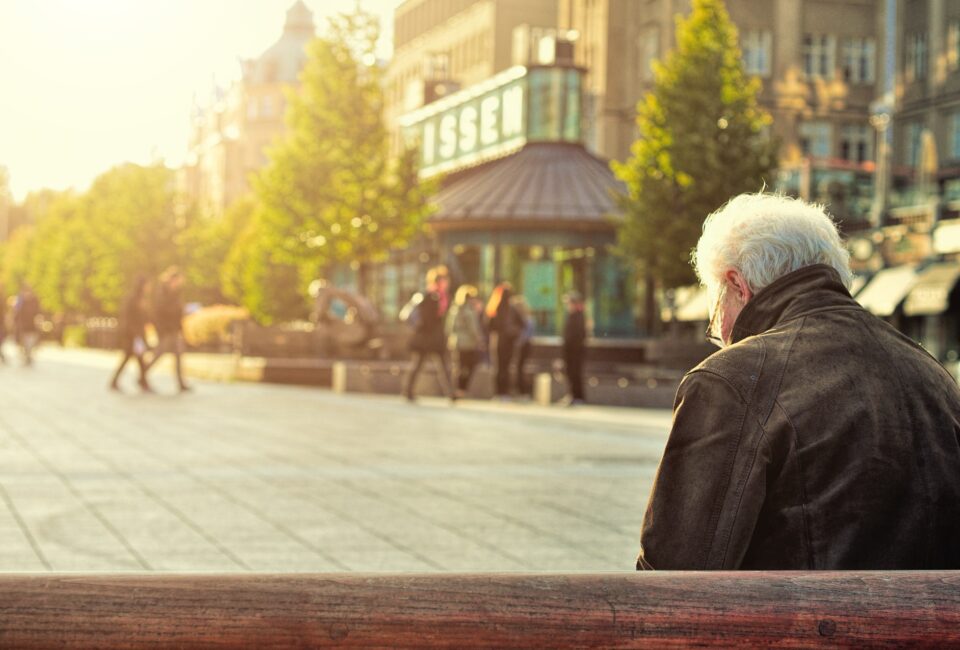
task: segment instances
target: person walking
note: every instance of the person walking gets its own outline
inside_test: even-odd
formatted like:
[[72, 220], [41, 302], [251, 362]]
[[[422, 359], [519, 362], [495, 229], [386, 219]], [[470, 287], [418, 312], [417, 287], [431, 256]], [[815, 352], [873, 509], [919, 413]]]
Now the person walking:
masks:
[[511, 304], [520, 325], [520, 332], [515, 345], [516, 368], [515, 385], [519, 394], [523, 396], [532, 396], [532, 385], [524, 369], [532, 351], [532, 341], [535, 330], [535, 324], [532, 312], [525, 296], [519, 294], [512, 297]]
[[567, 306], [568, 313], [563, 332], [563, 354], [564, 368], [569, 391], [566, 401], [568, 405], [584, 404], [585, 400], [583, 384], [583, 368], [586, 346], [586, 327], [583, 298], [577, 291], [568, 292], [564, 299]]
[[146, 373], [164, 354], [171, 353], [175, 357], [175, 373], [180, 392], [190, 391], [191, 387], [184, 382], [182, 370], [182, 355], [184, 351], [184, 341], [182, 333], [183, 304], [182, 299], [183, 275], [177, 267], [171, 266], [159, 278], [154, 299], [154, 313], [153, 322], [157, 332], [158, 344], [153, 357], [146, 367]]
[[522, 329], [519, 319], [511, 304], [512, 286], [507, 282], [502, 282], [495, 287], [488, 302], [486, 309], [491, 334], [496, 334], [496, 369], [495, 394], [502, 399], [510, 398], [511, 393], [511, 365], [513, 360], [516, 343]]
[[39, 302], [30, 285], [25, 283], [17, 297], [14, 307], [14, 327], [16, 340], [21, 348], [24, 365], [31, 366], [33, 362], [33, 351], [39, 339], [39, 330], [36, 322], [40, 312]]
[[447, 362], [448, 358], [444, 329], [445, 304], [449, 280], [444, 267], [436, 267], [429, 270], [426, 275], [426, 291], [415, 295], [401, 313], [401, 319], [413, 325], [414, 331], [410, 346], [412, 357], [412, 364], [404, 382], [403, 393], [408, 401], [414, 402], [416, 382], [425, 360], [429, 357], [433, 358], [441, 388], [451, 401], [456, 401], [457, 396], [452, 385]]
[[135, 358], [138, 364], [140, 373], [138, 384], [144, 392], [153, 392], [146, 378], [146, 364], [144, 358], [146, 347], [145, 329], [147, 318], [145, 303], [147, 280], [146, 276], [140, 276], [136, 280], [132, 289], [124, 299], [118, 327], [119, 347], [123, 353], [123, 357], [112, 378], [109, 388], [114, 391], [120, 391], [119, 379], [123, 370], [130, 359]]
[[483, 306], [478, 296], [478, 289], [471, 285], [461, 285], [456, 292], [453, 304], [445, 320], [448, 348], [454, 356], [456, 363], [456, 393], [458, 397], [465, 396], [476, 368], [483, 358], [485, 350], [485, 334], [481, 321]]

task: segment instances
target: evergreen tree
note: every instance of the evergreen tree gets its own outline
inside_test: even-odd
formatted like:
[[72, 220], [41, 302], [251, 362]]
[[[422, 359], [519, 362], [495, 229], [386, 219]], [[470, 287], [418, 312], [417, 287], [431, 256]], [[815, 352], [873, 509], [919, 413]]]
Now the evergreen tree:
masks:
[[290, 96], [287, 136], [270, 151], [270, 162], [254, 181], [255, 192], [262, 209], [259, 216], [261, 247], [267, 244], [274, 262], [295, 265], [302, 281], [328, 272], [337, 264], [370, 262], [384, 257], [390, 250], [404, 245], [419, 231], [426, 214], [429, 189], [418, 184], [413, 152], [407, 152], [397, 160], [390, 160], [388, 135], [382, 120], [381, 68], [377, 64], [373, 49], [379, 33], [376, 18], [360, 10], [331, 21], [331, 33], [310, 43], [299, 92]]
[[619, 199], [625, 217], [618, 232], [620, 251], [637, 261], [640, 271], [647, 276], [648, 327], [652, 328], [658, 318], [652, 301], [654, 287], [669, 288], [691, 283], [695, 279], [688, 261], [706, 216], [738, 193], [761, 190], [771, 177], [776, 165], [776, 144], [765, 132], [772, 119], [756, 102], [760, 87], [759, 79], [744, 74], [736, 32], [722, 0], [693, 0], [691, 14], [677, 21], [677, 48], [662, 61], [655, 64], [654, 90], [638, 104], [637, 124], [640, 138], [631, 146], [632, 157], [623, 163], [612, 163], [613, 171], [627, 185], [627, 194]]

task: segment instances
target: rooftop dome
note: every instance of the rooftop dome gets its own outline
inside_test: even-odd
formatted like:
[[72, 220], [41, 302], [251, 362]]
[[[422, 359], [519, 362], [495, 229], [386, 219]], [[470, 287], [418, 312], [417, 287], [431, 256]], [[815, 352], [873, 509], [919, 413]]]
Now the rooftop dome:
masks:
[[311, 37], [314, 35], [314, 27], [313, 14], [307, 7], [302, 0], [297, 0], [287, 11], [284, 33], [294, 33], [305, 34]]
[[281, 83], [295, 83], [306, 58], [305, 46], [316, 36], [312, 13], [302, 0], [297, 0], [287, 11], [284, 31], [280, 38], [257, 59], [244, 62], [244, 82], [256, 84]]

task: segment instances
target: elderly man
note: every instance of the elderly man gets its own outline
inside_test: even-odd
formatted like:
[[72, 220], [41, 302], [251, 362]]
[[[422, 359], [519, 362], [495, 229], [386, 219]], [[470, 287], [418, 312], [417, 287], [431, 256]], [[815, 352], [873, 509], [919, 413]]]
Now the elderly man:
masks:
[[708, 332], [723, 347], [682, 379], [675, 403], [673, 425], [644, 518], [637, 569], [940, 569], [960, 567], [960, 392], [953, 378], [918, 345], [860, 307], [847, 291], [851, 276], [846, 252], [833, 222], [820, 207], [778, 195], [740, 195], [707, 219], [694, 255], [696, 271], [715, 303]]

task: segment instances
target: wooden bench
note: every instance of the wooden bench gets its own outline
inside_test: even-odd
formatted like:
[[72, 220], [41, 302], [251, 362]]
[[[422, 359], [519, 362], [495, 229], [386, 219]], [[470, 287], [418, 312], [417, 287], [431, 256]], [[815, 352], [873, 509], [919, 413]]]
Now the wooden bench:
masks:
[[346, 647], [452, 648], [481, 647], [558, 648], [562, 647], [771, 646], [809, 647], [960, 646], [960, 571], [943, 572], [677, 573], [407, 575], [325, 574], [241, 575], [112, 574], [108, 575], [52, 574], [0, 576], [0, 648], [291, 648]]

